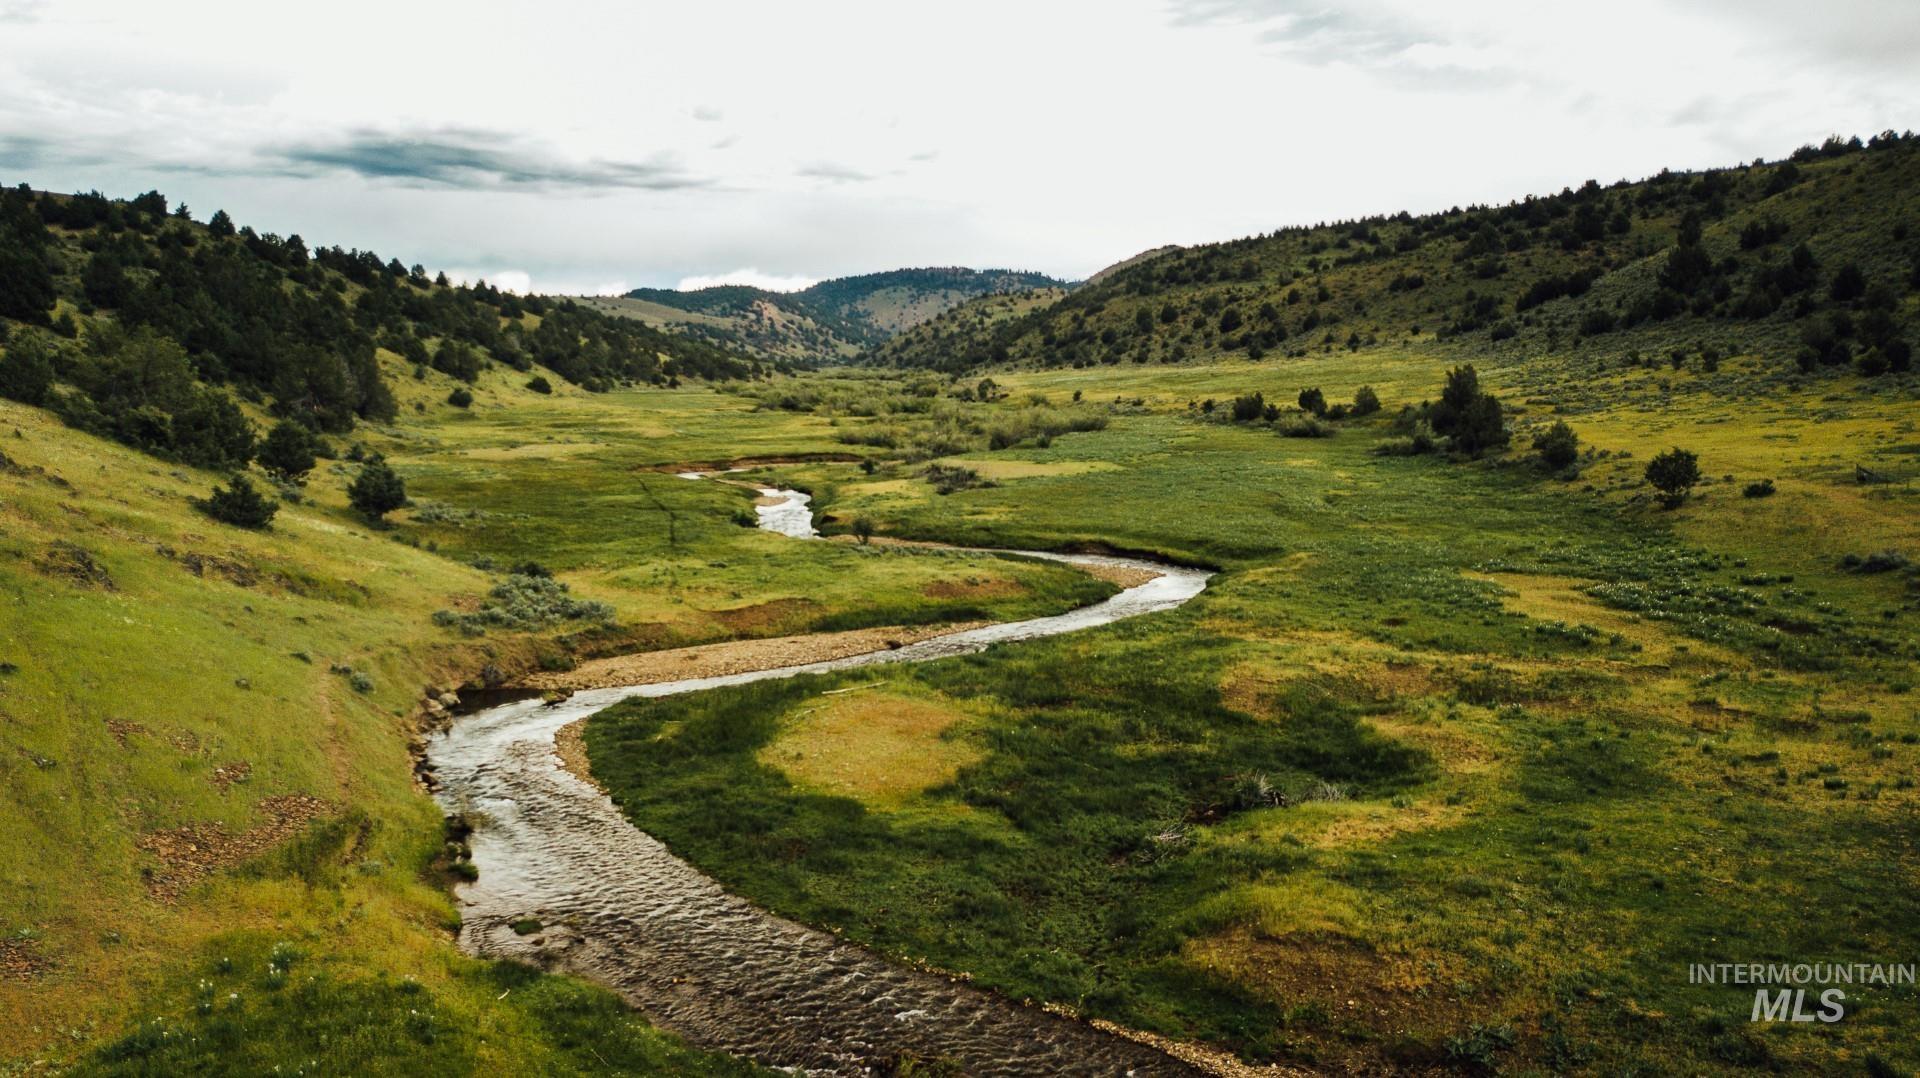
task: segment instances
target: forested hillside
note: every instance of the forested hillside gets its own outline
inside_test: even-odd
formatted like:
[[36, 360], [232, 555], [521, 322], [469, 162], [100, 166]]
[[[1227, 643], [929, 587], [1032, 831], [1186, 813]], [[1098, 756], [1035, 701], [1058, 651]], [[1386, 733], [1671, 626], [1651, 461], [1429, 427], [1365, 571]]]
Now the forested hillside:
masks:
[[1920, 141], [1889, 131], [1868, 141], [1833, 139], [1780, 160], [1603, 185], [1593, 179], [1549, 196], [1414, 217], [1407, 213], [1305, 227], [1166, 253], [1124, 268], [1017, 319], [958, 321], [953, 330], [870, 350], [869, 359], [894, 366], [963, 370], [993, 364], [1075, 366], [1185, 362], [1237, 354], [1256, 362], [1379, 345], [1436, 343], [1512, 357], [1583, 350], [1635, 353], [1640, 362], [1669, 362], [1675, 353], [1711, 364], [1732, 351], [1762, 351], [1787, 372], [1853, 367], [1867, 375], [1908, 370], [1920, 262]]
[[762, 358], [825, 361], [851, 358], [977, 297], [1019, 293], [1037, 289], [1063, 289], [1066, 283], [1036, 272], [939, 267], [896, 270], [827, 280], [799, 292], [782, 293], [741, 285], [727, 285], [689, 291], [642, 288], [617, 298], [584, 301], [599, 310], [672, 327], [678, 332]]
[[422, 375], [431, 368], [470, 384], [495, 364], [528, 374], [529, 386], [552, 386], [543, 371], [596, 392], [622, 384], [676, 384], [681, 377], [721, 379], [753, 376], [760, 365], [709, 345], [587, 310], [570, 301], [514, 296], [482, 283], [461, 287], [367, 251], [309, 247], [299, 235], [258, 234], [218, 211], [203, 225], [155, 191], [121, 202], [93, 192], [62, 197], [21, 186], [0, 193], [0, 395], [54, 410], [68, 424], [185, 463], [233, 469], [251, 460], [256, 444], [243, 402], [317, 433], [345, 433], [361, 420], [391, 421], [397, 408], [385, 368]]

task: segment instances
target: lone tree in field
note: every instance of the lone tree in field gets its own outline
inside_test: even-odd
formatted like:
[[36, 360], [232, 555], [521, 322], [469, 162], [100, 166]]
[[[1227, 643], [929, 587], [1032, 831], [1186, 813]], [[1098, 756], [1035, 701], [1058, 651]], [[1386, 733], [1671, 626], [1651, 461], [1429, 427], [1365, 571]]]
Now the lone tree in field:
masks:
[[194, 506], [215, 520], [235, 526], [255, 530], [265, 530], [278, 510], [278, 503], [262, 496], [245, 476], [235, 474], [229, 487], [215, 487], [207, 499], [193, 499]]
[[863, 546], [868, 544], [875, 532], [875, 525], [872, 519], [865, 515], [858, 515], [851, 521], [851, 530], [859, 544]]
[[1428, 419], [1435, 432], [1450, 436], [1454, 450], [1477, 456], [1489, 449], [1505, 446], [1509, 439], [1499, 401], [1479, 388], [1476, 371], [1470, 364], [1449, 370], [1440, 401], [1432, 406]]
[[1579, 451], [1579, 437], [1565, 421], [1558, 421], [1544, 431], [1535, 435], [1532, 445], [1545, 465], [1555, 470], [1565, 469], [1577, 460]]
[[1302, 410], [1317, 416], [1324, 415], [1327, 410], [1327, 404], [1323, 392], [1317, 387], [1300, 390], [1297, 400], [1298, 405]]
[[1647, 466], [1645, 473], [1647, 480], [1660, 492], [1662, 504], [1670, 508], [1678, 506], [1688, 497], [1692, 489], [1702, 478], [1696, 453], [1674, 447], [1654, 457]]
[[275, 425], [260, 446], [255, 458], [273, 476], [287, 482], [300, 483], [316, 463], [314, 437], [306, 428], [296, 423], [283, 420]]
[[1381, 409], [1381, 403], [1374, 389], [1369, 386], [1362, 386], [1356, 391], [1351, 414], [1358, 416], [1372, 415]]
[[387, 513], [406, 506], [407, 500], [403, 479], [383, 461], [377, 460], [366, 465], [347, 490], [351, 506], [377, 522]]

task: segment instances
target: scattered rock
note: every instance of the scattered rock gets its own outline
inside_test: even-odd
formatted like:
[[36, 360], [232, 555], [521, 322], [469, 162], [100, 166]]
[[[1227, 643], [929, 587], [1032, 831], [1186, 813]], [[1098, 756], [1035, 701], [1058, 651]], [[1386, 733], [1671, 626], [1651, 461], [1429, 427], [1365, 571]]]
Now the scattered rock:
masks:
[[120, 746], [124, 748], [129, 746], [129, 737], [135, 734], [146, 735], [149, 731], [145, 726], [133, 721], [115, 718], [109, 718], [104, 720], [109, 732]]
[[36, 568], [47, 575], [66, 580], [76, 586], [97, 588], [109, 592], [117, 590], [111, 574], [83, 548], [67, 540], [55, 540], [35, 562]]
[[[0, 451], [0, 473], [41, 480], [69, 492], [75, 489], [69, 481], [41, 467], [21, 465], [4, 453]], [[15, 435], [19, 436], [20, 432], [16, 430]]]
[[210, 574], [242, 587], [253, 587], [260, 581], [260, 574], [252, 564], [240, 558], [191, 552], [177, 556], [177, 562], [195, 576], [203, 578]]
[[14, 936], [0, 940], [0, 980], [30, 980], [51, 969], [54, 964], [38, 951], [37, 941], [28, 937]]
[[219, 789], [224, 792], [234, 785], [247, 782], [251, 776], [252, 768], [249, 761], [237, 761], [215, 767], [210, 774], [210, 781]]
[[143, 871], [150, 896], [166, 903], [175, 902], [188, 888], [207, 875], [258, 854], [280, 843], [308, 822], [330, 812], [328, 803], [310, 795], [293, 794], [266, 798], [255, 807], [265, 821], [235, 836], [219, 823], [196, 824], [150, 833], [137, 840], [138, 847], [157, 858], [158, 864]]
[[562, 764], [563, 768], [575, 777], [601, 791], [606, 790], [591, 773], [587, 752], [584, 742], [584, 730], [587, 720], [583, 718], [575, 721], [557, 731], [555, 735], [555, 752]]

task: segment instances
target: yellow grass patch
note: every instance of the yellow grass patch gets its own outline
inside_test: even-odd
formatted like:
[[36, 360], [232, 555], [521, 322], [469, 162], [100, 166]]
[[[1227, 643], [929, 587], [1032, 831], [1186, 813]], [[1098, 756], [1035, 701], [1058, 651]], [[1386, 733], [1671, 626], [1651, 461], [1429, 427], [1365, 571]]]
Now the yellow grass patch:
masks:
[[974, 469], [985, 478], [998, 481], [1054, 476], [1077, 475], [1095, 472], [1118, 470], [1121, 466], [1113, 462], [1088, 460], [1044, 462], [996, 458], [954, 458], [943, 463]]
[[1208, 922], [1228, 924], [1267, 938], [1314, 933], [1356, 934], [1368, 923], [1362, 895], [1350, 887], [1315, 874], [1295, 873], [1265, 882], [1251, 883], [1229, 888], [1199, 903], [1194, 916]]
[[1588, 625], [1642, 646], [1649, 659], [1668, 661], [1676, 649], [1690, 652], [1693, 656], [1711, 659], [1715, 665], [1748, 665], [1735, 654], [1705, 643], [1689, 640], [1637, 615], [1612, 608], [1583, 593], [1591, 581], [1567, 576], [1505, 572], [1464, 574], [1471, 578], [1493, 583], [1503, 588], [1502, 606], [1536, 620]]
[[1003, 597], [1021, 594], [1025, 589], [1019, 582], [1007, 579], [971, 576], [964, 578], [931, 582], [923, 588], [923, 594], [930, 598], [946, 599]]
[[824, 695], [796, 710], [785, 731], [761, 752], [761, 761], [784, 771], [797, 782], [879, 807], [895, 807], [922, 791], [952, 779], [962, 767], [981, 757], [980, 749], [953, 735], [954, 728], [971, 715], [949, 702], [879, 690], [867, 690]]
[[[535, 442], [517, 445], [476, 447], [459, 451], [459, 456], [477, 460], [494, 461], [537, 459], [562, 459], [583, 455], [605, 447], [602, 442]], [[649, 432], [643, 430], [634, 432], [642, 437], [668, 437], [673, 432], [662, 430]]]

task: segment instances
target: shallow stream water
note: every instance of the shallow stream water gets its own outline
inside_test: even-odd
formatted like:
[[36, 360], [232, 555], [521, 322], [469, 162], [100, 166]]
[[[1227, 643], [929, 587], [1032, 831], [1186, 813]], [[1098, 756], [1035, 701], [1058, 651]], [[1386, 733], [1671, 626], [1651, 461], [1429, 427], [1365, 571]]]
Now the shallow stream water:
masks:
[[[1147, 1046], [932, 973], [900, 966], [862, 947], [769, 913], [730, 893], [627, 821], [606, 795], [564, 770], [554, 749], [555, 732], [618, 701], [868, 665], [924, 661], [982, 650], [988, 646], [1070, 632], [1179, 606], [1206, 588], [1207, 572], [1118, 557], [1010, 551], [1043, 560], [1151, 570], [1155, 579], [1069, 613], [958, 632], [894, 649], [823, 662], [717, 677], [581, 692], [556, 705], [521, 700], [462, 717], [431, 741], [426, 757], [445, 810], [466, 813], [475, 826], [470, 842], [479, 880], [460, 887], [463, 947], [481, 956], [520, 959], [585, 977], [612, 988], [656, 1023], [699, 1045], [817, 1074], [863, 1074], [903, 1058], [951, 1060], [969, 1075], [1192, 1074], [1191, 1067]], [[762, 528], [799, 538], [816, 536], [806, 494], [767, 489], [757, 510]], [[545, 927], [523, 937], [511, 924], [535, 919]]]

